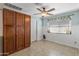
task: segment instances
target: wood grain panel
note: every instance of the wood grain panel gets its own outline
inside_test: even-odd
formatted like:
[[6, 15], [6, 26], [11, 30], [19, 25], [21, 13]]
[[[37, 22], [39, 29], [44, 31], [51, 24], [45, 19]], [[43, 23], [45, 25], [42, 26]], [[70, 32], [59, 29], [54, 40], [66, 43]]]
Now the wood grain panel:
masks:
[[16, 49], [19, 50], [24, 48], [24, 15], [19, 13], [16, 13], [16, 36], [17, 34], [16, 38], [17, 42], [16, 40]]
[[3, 25], [4, 28], [3, 29], [4, 43], [3, 41], [4, 48], [3, 46], [4, 50], [4, 55], [7, 55], [15, 51], [15, 24], [14, 26], [15, 22], [15, 12], [14, 12], [10, 10], [4, 9], [3, 12], [4, 10], [3, 14], [4, 12], [3, 18], [4, 16]]
[[[30, 19], [31, 17], [27, 15], [25, 17], [25, 47], [30, 46], [30, 25], [31, 27], [30, 23]], [[28, 44], [29, 44], [29, 45], [28, 46]]]
[[2, 10], [5, 11], [2, 13], [6, 14], [4, 16], [4, 25], [15, 25], [15, 12], [7, 9]]
[[31, 17], [29, 15], [25, 15], [21, 13], [6, 9], [3, 9], [3, 51], [4, 55], [8, 55], [12, 53], [20, 50], [26, 48], [30, 46], [30, 39], [31, 35], [30, 34], [31, 30], [30, 26], [32, 26], [30, 24], [31, 20], [30, 22]]

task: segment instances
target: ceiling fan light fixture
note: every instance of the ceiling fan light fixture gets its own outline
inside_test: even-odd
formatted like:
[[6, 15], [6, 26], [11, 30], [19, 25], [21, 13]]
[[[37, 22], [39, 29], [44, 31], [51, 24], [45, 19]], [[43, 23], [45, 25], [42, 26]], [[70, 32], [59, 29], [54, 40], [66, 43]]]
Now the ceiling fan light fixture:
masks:
[[49, 15], [45, 12], [40, 14], [43, 16], [47, 16]]
[[55, 8], [54, 8], [47, 10], [46, 9], [45, 7], [41, 8], [43, 9], [37, 8], [36, 9], [41, 12], [33, 15], [39, 15], [40, 13], [41, 16], [45, 16], [45, 17], [50, 15], [54, 15], [48, 12], [50, 12], [55, 10]]

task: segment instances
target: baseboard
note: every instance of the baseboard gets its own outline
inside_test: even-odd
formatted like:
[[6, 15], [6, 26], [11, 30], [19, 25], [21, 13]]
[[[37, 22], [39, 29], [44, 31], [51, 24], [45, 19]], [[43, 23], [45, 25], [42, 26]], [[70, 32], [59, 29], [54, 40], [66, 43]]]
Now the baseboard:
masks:
[[79, 48], [75, 47], [65, 44], [59, 42], [59, 43], [55, 41], [45, 40], [51, 42], [51, 43], [55, 43], [63, 46], [70, 47], [75, 49], [79, 49]]

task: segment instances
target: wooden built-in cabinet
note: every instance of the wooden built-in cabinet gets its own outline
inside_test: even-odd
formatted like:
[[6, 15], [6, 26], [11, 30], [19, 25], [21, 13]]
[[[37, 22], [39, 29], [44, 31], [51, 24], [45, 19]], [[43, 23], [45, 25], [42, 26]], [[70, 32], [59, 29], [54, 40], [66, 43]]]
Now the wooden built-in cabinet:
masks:
[[30, 29], [31, 24], [31, 20], [28, 19], [32, 19], [31, 18], [30, 16], [25, 16], [25, 47], [31, 46], [27, 44], [30, 44], [30, 40], [27, 39], [31, 39], [30, 35], [31, 31], [31, 27]]
[[28, 15], [27, 15], [17, 12], [7, 9], [3, 9], [3, 55], [8, 55], [12, 53], [20, 50], [26, 48], [30, 46], [30, 33], [31, 27], [30, 29], [31, 24], [30, 26], [31, 21], [31, 17]]
[[19, 13], [16, 13], [16, 49], [19, 50], [24, 48], [24, 43], [25, 37], [24, 39], [25, 35], [23, 34], [25, 33], [24, 29], [25, 31], [24, 21], [25, 23], [24, 15]]
[[7, 55], [14, 52], [15, 50], [15, 12], [10, 10], [4, 9], [3, 12], [3, 51], [4, 55]]

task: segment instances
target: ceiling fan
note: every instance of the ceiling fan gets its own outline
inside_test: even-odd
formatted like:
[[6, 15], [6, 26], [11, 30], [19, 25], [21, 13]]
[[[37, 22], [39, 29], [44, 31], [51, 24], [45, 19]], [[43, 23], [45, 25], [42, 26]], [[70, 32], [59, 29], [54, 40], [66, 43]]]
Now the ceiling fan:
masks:
[[55, 8], [53, 8], [48, 10], [47, 11], [45, 7], [42, 7], [42, 9], [36, 8], [37, 10], [41, 12], [42, 13], [37, 13], [32, 15], [40, 15], [45, 16], [54, 15], [50, 13], [48, 13], [55, 10]]

